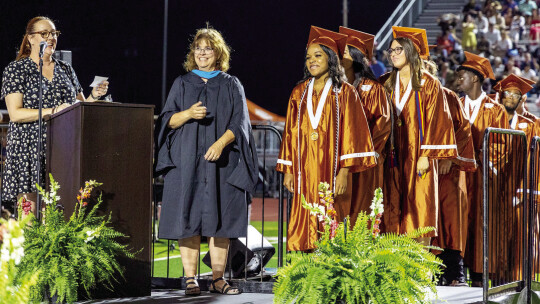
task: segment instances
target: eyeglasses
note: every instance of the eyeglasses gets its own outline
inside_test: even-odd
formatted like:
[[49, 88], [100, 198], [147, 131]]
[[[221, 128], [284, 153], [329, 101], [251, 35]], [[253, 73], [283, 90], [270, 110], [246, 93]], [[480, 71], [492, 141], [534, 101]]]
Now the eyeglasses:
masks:
[[394, 51], [396, 55], [400, 55], [402, 52], [404, 48], [399, 46], [392, 49], [392, 48], [387, 49], [388, 55], [392, 55], [392, 54]]
[[202, 48], [196, 47], [194, 50], [194, 52], [198, 54], [203, 53], [209, 54], [213, 53], [214, 50], [210, 47]]
[[504, 91], [504, 96], [507, 98], [516, 100], [521, 98], [522, 96], [522, 95], [517, 93], [513, 93], [509, 91]]
[[56, 38], [62, 33], [59, 31], [42, 31], [38, 32], [33, 32], [29, 34], [38, 34], [44, 39], [48, 39], [51, 35], [55, 38]]

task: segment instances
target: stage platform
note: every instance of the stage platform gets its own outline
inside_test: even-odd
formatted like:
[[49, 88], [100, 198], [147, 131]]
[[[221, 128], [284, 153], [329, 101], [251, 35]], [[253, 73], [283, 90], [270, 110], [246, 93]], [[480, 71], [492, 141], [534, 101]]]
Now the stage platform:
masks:
[[[91, 303], [97, 304], [98, 303], [153, 303], [158, 304], [181, 303], [213, 303], [236, 304], [273, 304], [273, 294], [249, 293], [245, 293], [235, 296], [215, 294], [207, 292], [202, 292], [201, 296], [193, 297], [184, 296], [184, 290], [153, 290], [151, 297], [113, 299], [107, 300], [98, 300], [79, 302], [84, 304]], [[481, 303], [482, 299], [482, 288], [460, 287], [437, 287], [439, 299], [433, 301], [433, 303], [459, 304], [468, 303]]]

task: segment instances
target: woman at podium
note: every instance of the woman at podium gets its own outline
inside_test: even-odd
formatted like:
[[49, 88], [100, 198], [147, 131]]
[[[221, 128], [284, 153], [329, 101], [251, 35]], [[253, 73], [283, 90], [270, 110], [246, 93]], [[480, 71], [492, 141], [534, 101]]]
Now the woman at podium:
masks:
[[[10, 119], [7, 142], [7, 149], [5, 165], [2, 180], [2, 202], [9, 206], [14, 204], [19, 194], [36, 192], [37, 172], [37, 145], [41, 142], [43, 146], [40, 157], [42, 158], [40, 172], [42, 181], [44, 180], [45, 164], [45, 129], [43, 129], [42, 138], [38, 138], [39, 77], [42, 76], [43, 96], [43, 105], [42, 116], [53, 114], [62, 110], [78, 100], [85, 101], [95, 101], [107, 92], [108, 82], [104, 82], [93, 89], [89, 97], [85, 98], [82, 88], [71, 65], [66, 62], [53, 58], [60, 33], [49, 18], [38, 16], [28, 22], [26, 29], [16, 60], [8, 64], [3, 73], [0, 98], [5, 100]], [[46, 47], [42, 53], [43, 65], [42, 75], [39, 75], [40, 42], [46, 42]]]
[[258, 178], [257, 157], [243, 87], [237, 78], [226, 73], [229, 68], [230, 49], [219, 32], [211, 27], [197, 30], [183, 67], [189, 72], [175, 80], [161, 114], [156, 124], [157, 154], [155, 173], [164, 176], [163, 200], [159, 230], [159, 238], [178, 240], [186, 279], [186, 295], [200, 295], [200, 289], [195, 278], [199, 256], [201, 235], [209, 237], [209, 243], [213, 280], [209, 291], [227, 294], [240, 294], [240, 289], [231, 287], [223, 278], [230, 238], [246, 237], [247, 215], [246, 192], [252, 192]]

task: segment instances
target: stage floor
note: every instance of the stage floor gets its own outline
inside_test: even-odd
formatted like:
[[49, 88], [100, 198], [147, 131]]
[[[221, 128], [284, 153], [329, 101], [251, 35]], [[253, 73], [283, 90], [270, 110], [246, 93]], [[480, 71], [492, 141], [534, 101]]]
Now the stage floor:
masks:
[[[193, 297], [186, 297], [183, 290], [153, 290], [151, 297], [114, 299], [106, 300], [98, 300], [79, 302], [80, 303], [141, 303], [154, 303], [158, 304], [181, 303], [213, 303], [236, 304], [273, 304], [273, 294], [267, 294], [246, 293], [235, 296], [220, 295], [207, 292], [203, 292], [201, 296]], [[458, 304], [469, 303], [481, 303], [482, 299], [482, 288], [460, 287], [437, 287], [439, 299], [432, 302], [435, 303]]]

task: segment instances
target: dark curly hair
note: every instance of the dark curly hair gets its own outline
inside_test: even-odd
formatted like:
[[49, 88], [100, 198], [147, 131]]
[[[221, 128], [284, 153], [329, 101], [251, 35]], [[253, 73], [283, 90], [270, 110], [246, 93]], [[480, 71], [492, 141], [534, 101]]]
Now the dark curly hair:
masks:
[[[336, 88], [340, 89], [342, 85], [346, 80], [345, 72], [343, 68], [340, 64], [339, 58], [335, 52], [329, 48], [321, 44], [320, 45], [321, 49], [327, 54], [328, 58], [329, 75], [332, 81], [332, 85]], [[310, 74], [304, 59], [304, 76], [302, 80], [298, 82], [298, 84], [302, 83], [314, 76]], [[306, 57], [307, 55], [307, 48], [306, 50]]]
[[353, 65], [352, 65], [354, 73], [355, 73], [356, 81], [366, 78], [376, 81], [378, 81], [374, 75], [369, 66], [365, 64], [364, 55], [360, 50], [355, 47], [348, 45], [348, 50], [351, 57], [353, 61]]

